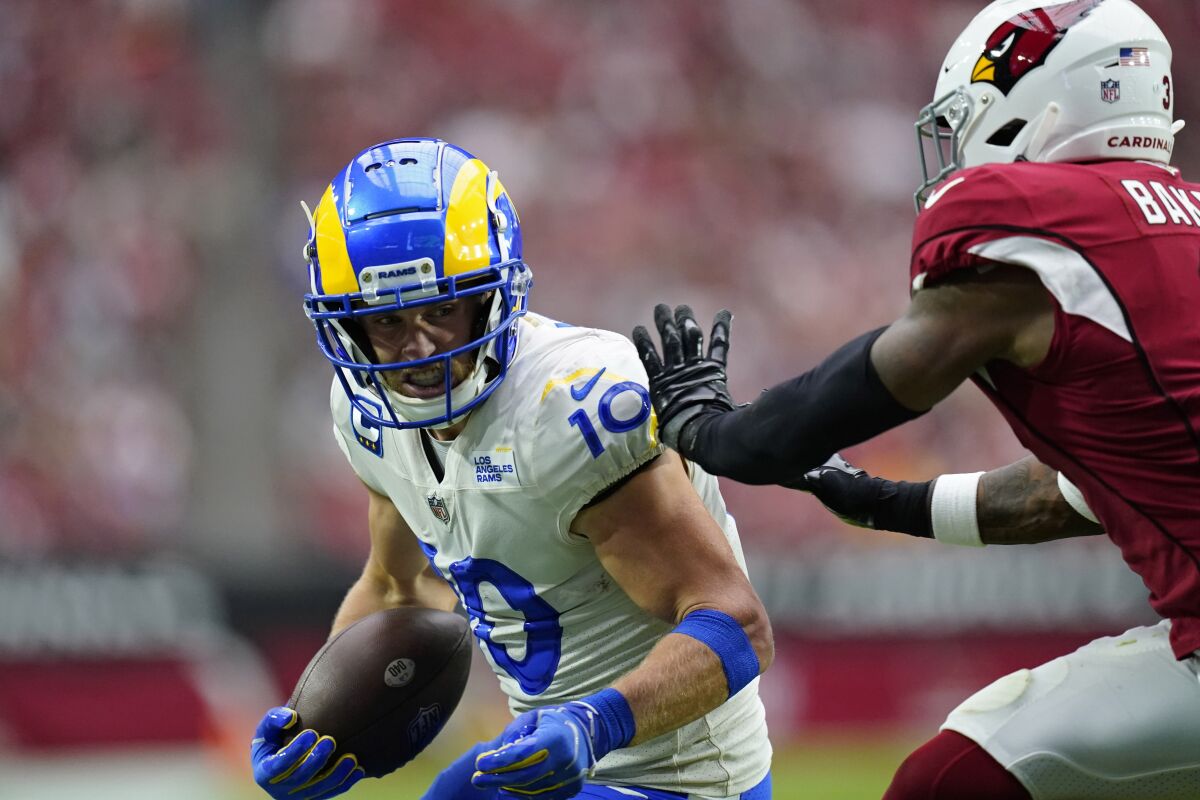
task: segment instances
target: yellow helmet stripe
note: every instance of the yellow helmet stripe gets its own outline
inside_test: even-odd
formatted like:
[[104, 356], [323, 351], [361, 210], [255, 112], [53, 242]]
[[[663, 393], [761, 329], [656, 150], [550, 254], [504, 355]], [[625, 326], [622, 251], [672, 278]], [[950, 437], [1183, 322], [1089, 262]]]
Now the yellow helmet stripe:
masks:
[[443, 275], [448, 276], [460, 274], [484, 267], [490, 263], [489, 236], [491, 225], [486, 194], [488, 169], [479, 159], [471, 159], [462, 165], [457, 174], [451, 189], [446, 211]]
[[321, 292], [327, 294], [338, 294], [351, 293], [359, 291], [358, 281], [348, 253], [344, 228], [339, 217], [332, 183], [327, 188], [314, 213], [314, 227], [318, 258], [321, 274]]

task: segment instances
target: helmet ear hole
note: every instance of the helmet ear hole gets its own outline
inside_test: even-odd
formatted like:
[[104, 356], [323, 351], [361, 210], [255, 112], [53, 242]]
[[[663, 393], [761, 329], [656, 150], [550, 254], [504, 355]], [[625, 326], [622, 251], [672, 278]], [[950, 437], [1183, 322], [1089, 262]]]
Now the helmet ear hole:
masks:
[[1016, 138], [1028, 123], [1027, 120], [1019, 119], [1013, 119], [1000, 128], [987, 140], [987, 144], [1000, 147], [1007, 147], [1011, 145]]

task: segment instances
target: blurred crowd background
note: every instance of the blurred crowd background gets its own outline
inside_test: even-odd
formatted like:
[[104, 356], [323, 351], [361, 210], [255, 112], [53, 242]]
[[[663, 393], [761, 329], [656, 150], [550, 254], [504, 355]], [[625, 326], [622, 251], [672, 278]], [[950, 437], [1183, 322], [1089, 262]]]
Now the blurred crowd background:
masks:
[[[535, 283], [531, 307], [556, 319], [623, 332], [649, 320], [654, 302], [689, 302], [703, 319], [723, 306], [735, 311], [730, 376], [738, 400], [809, 367], [846, 339], [890, 321], [905, 307], [917, 159], [913, 120], [930, 97], [940, 59], [982, 0], [440, 0], [0, 0], [0, 592], [0, 754], [110, 745], [204, 741], [228, 748], [236, 780], [254, 719], [286, 696], [366, 554], [365, 495], [332, 441], [328, 408], [329, 371], [301, 309], [307, 224], [298, 201], [316, 202], [329, 179], [363, 146], [397, 136], [439, 136], [465, 147], [499, 171], [520, 212]], [[725, 483], [757, 584], [775, 619], [782, 657], [766, 684], [778, 743], [822, 730], [932, 729], [950, 707], [991, 678], [1147, 618], [1143, 591], [1105, 539], [971, 554], [842, 527], [806, 495]], [[969, 388], [923, 419], [848, 454], [868, 469], [904, 479], [990, 468], [1023, 455], [997, 414]], [[1175, 44], [1179, 117], [1200, 114], [1199, 2], [1141, 0]], [[1183, 132], [1174, 163], [1200, 173], [1200, 132]], [[90, 730], [77, 724], [80, 707], [92, 710]]]

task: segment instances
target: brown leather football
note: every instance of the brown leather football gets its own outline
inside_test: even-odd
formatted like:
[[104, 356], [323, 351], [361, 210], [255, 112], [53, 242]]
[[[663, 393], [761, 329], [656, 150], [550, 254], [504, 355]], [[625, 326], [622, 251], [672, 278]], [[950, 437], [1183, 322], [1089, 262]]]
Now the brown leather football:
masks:
[[472, 642], [467, 621], [457, 614], [424, 608], [399, 608], [372, 613], [343, 630], [318, 651], [303, 673], [287, 705], [297, 711], [299, 718], [295, 731], [311, 728], [336, 740], [338, 754], [353, 753], [369, 777], [379, 777], [400, 768], [432, 742], [461, 699], [468, 678]]

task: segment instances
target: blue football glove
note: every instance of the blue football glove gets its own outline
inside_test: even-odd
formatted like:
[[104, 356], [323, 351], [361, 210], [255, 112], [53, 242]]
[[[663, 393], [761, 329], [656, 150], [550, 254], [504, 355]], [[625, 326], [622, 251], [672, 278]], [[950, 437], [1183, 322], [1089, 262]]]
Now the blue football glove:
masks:
[[475, 787], [471, 781], [472, 777], [476, 770], [475, 763], [480, 754], [496, 749], [503, 741], [498, 738], [489, 742], [480, 742], [462, 755], [438, 775], [420, 800], [497, 800], [499, 790], [494, 788], [484, 789]]
[[345, 754], [326, 770], [326, 763], [337, 748], [333, 738], [319, 735], [311, 729], [303, 730], [285, 745], [289, 730], [298, 720], [295, 710], [285, 707], [277, 707], [269, 710], [260, 722], [251, 745], [251, 759], [255, 781], [275, 800], [323, 800], [345, 792], [365, 775], [353, 755]]
[[564, 800], [578, 794], [596, 762], [609, 750], [604, 735], [596, 736], [603, 727], [597, 725], [595, 710], [583, 703], [572, 702], [567, 704], [529, 711], [517, 717], [501, 734], [501, 747], [478, 755], [473, 783], [478, 788], [499, 788], [498, 798], [521, 798], [536, 797], [542, 800]]

